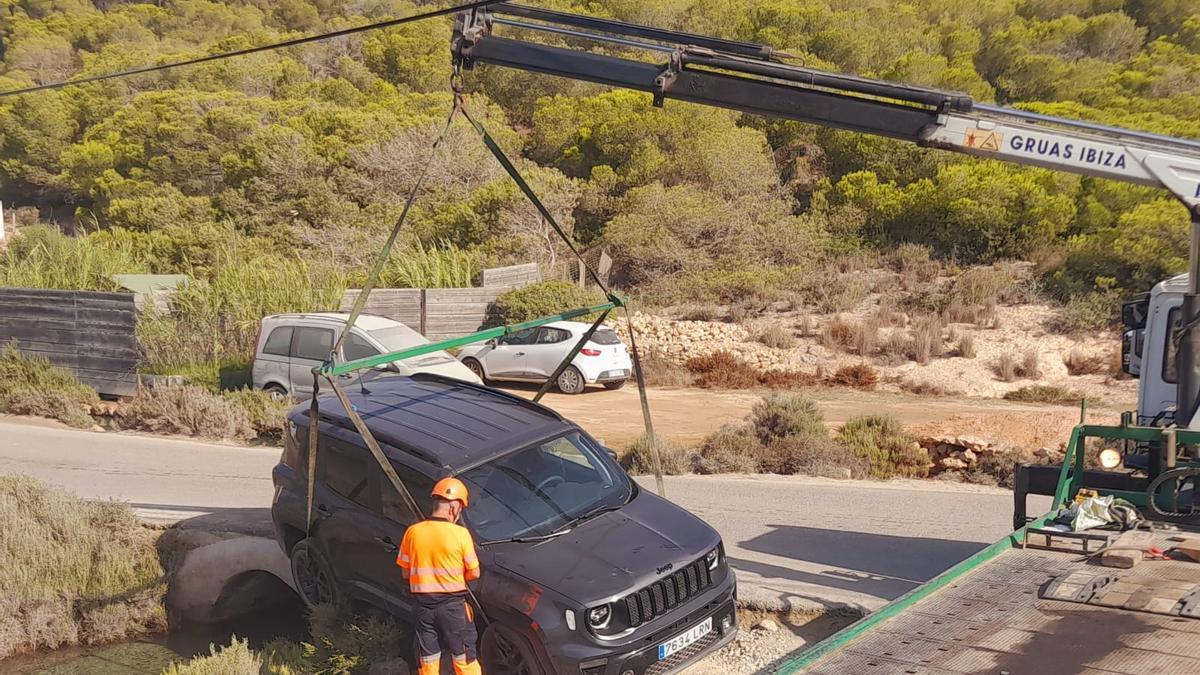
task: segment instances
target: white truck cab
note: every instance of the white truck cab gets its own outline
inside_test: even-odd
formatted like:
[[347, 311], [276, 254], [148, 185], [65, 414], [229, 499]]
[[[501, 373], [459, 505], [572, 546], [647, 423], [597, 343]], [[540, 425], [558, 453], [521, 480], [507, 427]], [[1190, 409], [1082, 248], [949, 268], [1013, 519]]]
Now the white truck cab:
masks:
[[1122, 341], [1122, 367], [1126, 373], [1140, 379], [1136, 422], [1143, 425], [1161, 426], [1173, 420], [1177, 399], [1176, 331], [1180, 326], [1181, 305], [1188, 286], [1188, 274], [1182, 274], [1156, 284], [1150, 292], [1124, 304], [1121, 317], [1125, 328]]

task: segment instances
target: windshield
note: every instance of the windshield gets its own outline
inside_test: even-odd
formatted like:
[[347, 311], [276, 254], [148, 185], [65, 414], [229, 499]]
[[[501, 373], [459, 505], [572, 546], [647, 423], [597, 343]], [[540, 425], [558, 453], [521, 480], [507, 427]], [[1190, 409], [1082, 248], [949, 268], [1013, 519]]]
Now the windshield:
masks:
[[590, 341], [597, 344], [604, 345], [611, 345], [622, 344], [616, 332], [610, 329], [598, 329], [593, 335]]
[[[400, 325], [369, 331], [370, 336], [380, 343], [388, 352], [392, 352], [428, 344], [429, 340], [407, 326]], [[444, 351], [437, 351], [432, 353], [403, 360], [406, 365], [414, 367], [429, 366], [450, 362], [455, 360], [450, 354]]]
[[621, 506], [629, 500], [632, 492], [632, 482], [600, 450], [577, 431], [544, 443], [511, 453], [459, 475], [468, 486], [472, 500], [465, 516], [478, 537], [484, 541], [500, 541], [518, 537], [546, 534], [569, 525], [581, 516], [599, 508]]

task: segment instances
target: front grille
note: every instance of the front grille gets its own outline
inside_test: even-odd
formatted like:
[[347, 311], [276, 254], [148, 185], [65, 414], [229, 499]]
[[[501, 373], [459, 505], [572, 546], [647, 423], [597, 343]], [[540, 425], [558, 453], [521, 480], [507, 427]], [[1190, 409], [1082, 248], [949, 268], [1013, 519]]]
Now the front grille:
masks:
[[711, 572], [702, 558], [638, 591], [627, 595], [624, 599], [630, 627], [637, 627], [667, 612], [710, 586], [712, 582]]
[[656, 662], [644, 671], [644, 675], [663, 675], [672, 671], [688, 662], [721, 638], [721, 634], [715, 625], [713, 630], [700, 639], [661, 661]]

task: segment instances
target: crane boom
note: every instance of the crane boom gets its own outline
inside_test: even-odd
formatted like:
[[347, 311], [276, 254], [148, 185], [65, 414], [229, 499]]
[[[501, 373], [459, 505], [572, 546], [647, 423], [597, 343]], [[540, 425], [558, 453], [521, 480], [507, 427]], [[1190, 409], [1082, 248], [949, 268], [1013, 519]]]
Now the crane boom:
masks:
[[[1180, 345], [1176, 424], [1200, 428], [1200, 330], [1190, 330], [1200, 324], [1200, 142], [977, 103], [967, 94], [828, 72], [782, 63], [782, 53], [764, 46], [506, 3], [458, 15], [452, 41], [454, 64], [468, 69], [480, 62], [648, 92], [657, 106], [671, 99], [905, 140], [915, 144], [1009, 162], [1163, 188], [1188, 207], [1192, 223], [1188, 292], [1184, 301]], [[520, 38], [531, 33], [544, 33], [566, 38], [566, 46], [556, 46]], [[626, 56], [630, 50], [660, 55], [652, 61]], [[516, 38], [496, 34], [499, 28], [511, 29]], [[605, 52], [591, 51], [596, 44], [607, 47]]]

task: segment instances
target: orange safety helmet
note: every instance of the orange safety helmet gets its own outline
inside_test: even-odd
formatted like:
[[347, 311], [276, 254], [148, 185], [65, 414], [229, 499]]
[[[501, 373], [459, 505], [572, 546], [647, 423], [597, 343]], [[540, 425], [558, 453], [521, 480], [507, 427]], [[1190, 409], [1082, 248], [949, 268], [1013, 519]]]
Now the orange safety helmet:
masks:
[[468, 494], [468, 490], [464, 483], [458, 479], [453, 477], [446, 477], [438, 481], [434, 486], [432, 492], [432, 496], [450, 501], [458, 500], [462, 502], [464, 508], [469, 507]]

